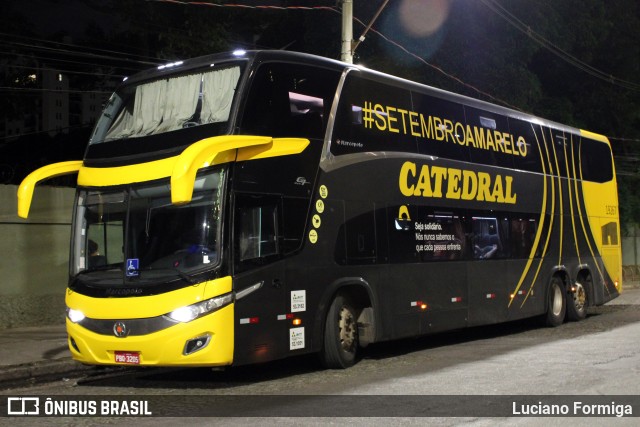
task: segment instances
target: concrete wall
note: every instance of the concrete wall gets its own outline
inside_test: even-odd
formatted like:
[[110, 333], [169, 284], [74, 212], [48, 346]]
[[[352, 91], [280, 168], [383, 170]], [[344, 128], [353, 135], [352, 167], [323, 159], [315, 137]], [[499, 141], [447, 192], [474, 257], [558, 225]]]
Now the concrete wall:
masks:
[[16, 215], [17, 203], [16, 195], [17, 187], [12, 185], [0, 185], [0, 329], [24, 326], [32, 326], [64, 323], [65, 313], [64, 295], [68, 279], [68, 262], [74, 189], [41, 186], [36, 188], [28, 221], [20, 218]]
[[626, 233], [622, 237], [622, 246], [623, 260], [622, 264], [626, 266], [636, 265], [640, 265], [640, 227], [636, 226], [627, 228]]

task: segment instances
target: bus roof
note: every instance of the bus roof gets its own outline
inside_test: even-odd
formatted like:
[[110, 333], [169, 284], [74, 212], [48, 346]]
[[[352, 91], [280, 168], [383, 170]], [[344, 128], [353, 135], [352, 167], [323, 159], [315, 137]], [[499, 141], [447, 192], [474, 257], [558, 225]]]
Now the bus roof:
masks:
[[566, 132], [586, 136], [602, 142], [609, 143], [606, 136], [538, 117], [528, 113], [434, 87], [364, 67], [359, 65], [351, 64], [328, 58], [305, 53], [280, 50], [238, 50], [238, 51], [218, 53], [184, 60], [177, 60], [136, 74], [125, 80], [127, 85], [146, 80], [157, 78], [161, 76], [187, 72], [191, 70], [222, 63], [241, 60], [247, 61], [251, 66], [266, 62], [291, 62], [332, 69], [339, 71], [356, 70], [366, 77], [401, 88], [427, 94], [443, 99], [505, 116], [523, 120], [547, 127], [551, 127]]

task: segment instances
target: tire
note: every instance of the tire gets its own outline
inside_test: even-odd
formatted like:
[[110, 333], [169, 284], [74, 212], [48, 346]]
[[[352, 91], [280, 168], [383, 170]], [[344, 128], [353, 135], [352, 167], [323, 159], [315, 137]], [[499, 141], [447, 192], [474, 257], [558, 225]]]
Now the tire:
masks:
[[566, 311], [567, 320], [572, 321], [578, 321], [583, 320], [586, 316], [586, 312], [588, 305], [588, 298], [587, 285], [591, 279], [589, 275], [582, 280], [577, 281], [573, 287], [574, 291], [569, 290], [567, 293], [567, 313]]
[[545, 322], [547, 326], [556, 327], [561, 325], [564, 321], [566, 313], [566, 293], [563, 281], [558, 277], [554, 275], [549, 285], [547, 297], [547, 310], [545, 318]]
[[322, 363], [325, 368], [334, 369], [342, 369], [350, 367], [355, 363], [358, 346], [358, 337], [357, 314], [349, 300], [343, 295], [339, 294], [334, 299], [329, 309], [325, 323], [323, 347], [320, 354], [320, 358]]

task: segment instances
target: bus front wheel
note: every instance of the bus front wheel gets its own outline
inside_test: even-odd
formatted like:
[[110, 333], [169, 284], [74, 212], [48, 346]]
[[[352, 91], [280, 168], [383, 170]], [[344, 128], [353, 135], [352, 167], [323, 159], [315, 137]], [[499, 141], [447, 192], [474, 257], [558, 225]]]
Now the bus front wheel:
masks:
[[358, 335], [357, 314], [349, 300], [343, 295], [339, 294], [334, 299], [328, 311], [325, 326], [323, 347], [320, 355], [321, 361], [324, 367], [334, 369], [343, 369], [351, 366], [355, 363], [358, 346]]
[[563, 281], [559, 277], [555, 276], [552, 279], [549, 286], [547, 300], [546, 324], [553, 327], [560, 326], [563, 322], [565, 317], [567, 304], [566, 299], [566, 293]]

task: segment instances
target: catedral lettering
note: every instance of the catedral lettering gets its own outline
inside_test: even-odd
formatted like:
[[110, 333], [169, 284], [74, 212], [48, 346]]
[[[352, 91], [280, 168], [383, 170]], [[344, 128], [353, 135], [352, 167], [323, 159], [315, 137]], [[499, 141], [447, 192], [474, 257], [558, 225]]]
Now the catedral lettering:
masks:
[[399, 177], [399, 188], [401, 193], [407, 197], [417, 196], [439, 198], [485, 201], [498, 203], [515, 204], [517, 197], [512, 188], [513, 180], [512, 176], [493, 175], [483, 172], [435, 166], [422, 165], [418, 173], [418, 167], [415, 163], [407, 161], [401, 167]]
[[371, 108], [372, 102], [365, 102], [364, 114], [373, 112], [373, 119], [364, 121], [365, 127], [372, 128], [374, 123], [376, 129], [380, 131], [409, 135], [420, 138], [452, 143], [473, 148], [488, 150], [516, 156], [527, 157], [527, 146], [525, 138], [521, 136], [516, 137], [508, 132], [502, 132], [496, 129], [474, 126], [456, 121], [431, 115], [426, 116], [421, 113], [400, 108], [376, 104]]

